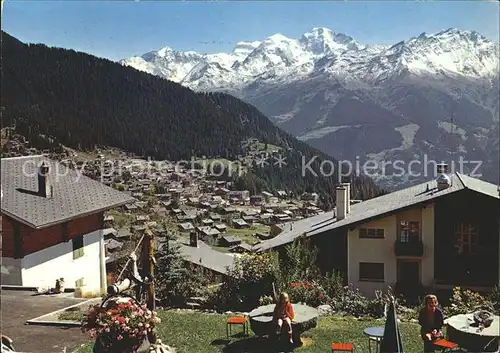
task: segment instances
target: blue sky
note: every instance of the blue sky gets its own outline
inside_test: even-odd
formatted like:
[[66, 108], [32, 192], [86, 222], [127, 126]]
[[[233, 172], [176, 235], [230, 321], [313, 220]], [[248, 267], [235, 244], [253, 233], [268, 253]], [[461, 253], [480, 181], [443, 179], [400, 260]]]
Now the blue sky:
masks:
[[316, 2], [308, 1], [275, 1], [262, 2], [228, 1], [207, 2], [199, 1], [88, 1], [6, 0], [3, 5], [2, 29], [24, 42], [43, 43], [47, 45], [74, 49], [114, 60], [137, 55], [166, 46], [181, 50], [193, 50], [203, 52], [231, 51], [237, 41], [261, 40], [275, 33], [281, 33], [290, 37], [297, 37], [315, 27], [327, 27], [336, 32], [345, 33], [366, 44], [393, 44], [424, 32], [432, 33], [452, 27], [475, 30], [493, 40], [499, 40], [499, 2], [465, 1], [363, 1]]

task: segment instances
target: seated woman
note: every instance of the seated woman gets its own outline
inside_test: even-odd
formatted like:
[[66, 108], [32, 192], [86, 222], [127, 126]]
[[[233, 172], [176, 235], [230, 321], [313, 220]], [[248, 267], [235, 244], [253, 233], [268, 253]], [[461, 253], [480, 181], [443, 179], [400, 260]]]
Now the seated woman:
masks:
[[432, 294], [428, 294], [425, 298], [425, 307], [420, 310], [419, 315], [419, 323], [421, 327], [421, 336], [424, 341], [424, 348], [425, 352], [432, 351], [432, 341], [444, 337], [441, 330], [444, 324], [443, 315], [442, 311], [438, 306], [438, 301], [436, 296]]
[[281, 293], [279, 300], [275, 307], [273, 315], [273, 319], [277, 324], [277, 331], [279, 335], [281, 332], [282, 326], [285, 321], [288, 331], [289, 339], [290, 343], [293, 343], [292, 332], [292, 322], [294, 319], [294, 312], [293, 307], [290, 301], [287, 293]]

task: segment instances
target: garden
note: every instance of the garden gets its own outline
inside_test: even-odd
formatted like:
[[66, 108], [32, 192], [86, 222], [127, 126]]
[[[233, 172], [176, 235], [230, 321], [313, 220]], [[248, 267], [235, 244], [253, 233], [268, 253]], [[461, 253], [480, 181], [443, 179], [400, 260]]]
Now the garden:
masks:
[[[174, 349], [176, 353], [207, 352], [268, 352], [268, 341], [254, 336], [251, 331], [248, 337], [235, 328], [236, 335], [226, 338], [226, 318], [250, 311], [259, 306], [274, 303], [278, 293], [287, 292], [293, 303], [302, 303], [318, 309], [319, 317], [317, 326], [302, 334], [303, 345], [294, 350], [298, 352], [329, 352], [332, 342], [353, 343], [357, 351], [368, 352], [368, 339], [363, 332], [366, 327], [384, 325], [384, 313], [390, 298], [396, 298], [396, 309], [405, 352], [422, 352], [423, 346], [419, 335], [418, 312], [422, 303], [408, 301], [390, 289], [385, 293], [377, 292], [374, 299], [368, 299], [356, 288], [350, 285], [344, 286], [342, 278], [336, 273], [322, 275], [315, 266], [317, 251], [296, 243], [287, 246], [279, 262], [276, 253], [245, 254], [235, 260], [235, 264], [219, 286], [211, 286], [202, 273], [187, 266], [181, 261], [176, 247], [172, 243], [158, 254], [155, 285], [160, 306], [154, 313], [139, 307], [129, 310], [129, 303], [122, 303], [118, 311], [102, 314], [110, 316], [108, 328], [119, 327], [119, 339], [123, 339], [123, 329], [139, 337], [145, 337], [154, 331], [157, 337]], [[479, 308], [486, 308], [495, 312], [499, 311], [500, 293], [498, 288], [487, 294], [480, 294], [456, 287], [451, 295], [438, 294], [446, 317], [457, 314], [471, 312]], [[91, 339], [96, 337], [96, 326], [94, 317], [88, 313], [84, 320]], [[186, 309], [184, 305], [192, 297], [203, 298], [198, 310]], [[79, 353], [92, 352], [93, 341], [76, 351]]]

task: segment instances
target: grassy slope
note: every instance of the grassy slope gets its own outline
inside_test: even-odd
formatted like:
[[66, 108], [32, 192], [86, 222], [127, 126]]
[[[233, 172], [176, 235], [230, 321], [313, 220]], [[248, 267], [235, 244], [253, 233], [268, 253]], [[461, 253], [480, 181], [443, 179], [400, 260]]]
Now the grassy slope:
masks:
[[[263, 344], [258, 345], [253, 337], [247, 338], [233, 337], [227, 347], [225, 321], [226, 316], [197, 313], [166, 311], [158, 311], [162, 320], [158, 336], [163, 342], [176, 348], [176, 353], [216, 353], [220, 352], [247, 353], [253, 353], [262, 352]], [[303, 335], [304, 346], [296, 349], [297, 353], [322, 353], [331, 351], [331, 342], [337, 342], [354, 343], [357, 352], [368, 352], [368, 338], [362, 333], [366, 327], [383, 325], [382, 321], [373, 319], [361, 320], [345, 317], [332, 316], [330, 317], [320, 317], [318, 327], [308, 332]], [[401, 323], [400, 327], [405, 353], [422, 353], [423, 347], [419, 335], [419, 325], [411, 323]], [[76, 353], [92, 353], [92, 345], [88, 344], [80, 349]], [[241, 333], [241, 327], [234, 327], [233, 333]]]

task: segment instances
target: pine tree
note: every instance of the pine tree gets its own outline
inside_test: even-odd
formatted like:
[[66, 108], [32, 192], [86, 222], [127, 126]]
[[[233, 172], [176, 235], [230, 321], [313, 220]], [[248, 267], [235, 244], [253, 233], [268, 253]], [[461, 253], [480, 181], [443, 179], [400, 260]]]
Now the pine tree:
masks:
[[[206, 283], [205, 279], [200, 271], [191, 269], [185, 262], [182, 257], [180, 251], [180, 242], [177, 236], [173, 232], [166, 231], [158, 237], [160, 244], [160, 248], [156, 255], [157, 261], [155, 270], [156, 276], [155, 281], [157, 296], [164, 304], [175, 305], [183, 304], [190, 296], [199, 296], [203, 294]], [[164, 224], [163, 229], [166, 228]]]

